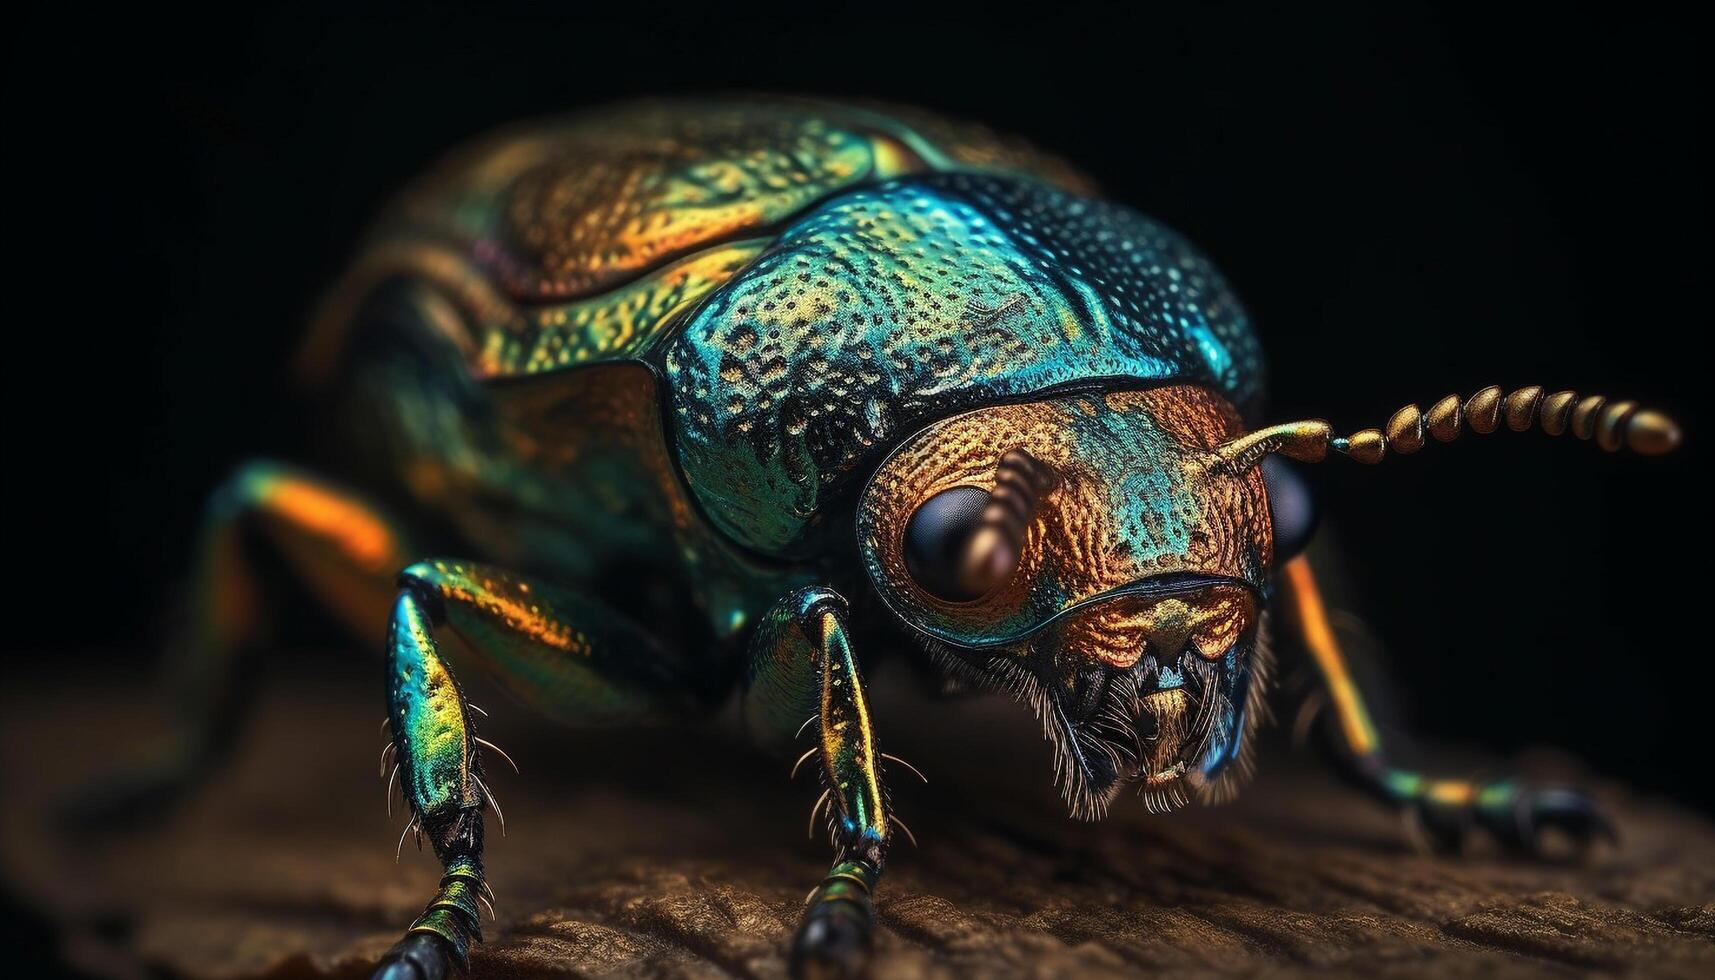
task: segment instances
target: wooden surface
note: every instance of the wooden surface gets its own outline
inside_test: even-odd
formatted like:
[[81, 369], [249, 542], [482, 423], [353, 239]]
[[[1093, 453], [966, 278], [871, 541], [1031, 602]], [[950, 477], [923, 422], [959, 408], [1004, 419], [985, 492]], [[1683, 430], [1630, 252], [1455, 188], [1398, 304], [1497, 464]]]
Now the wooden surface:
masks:
[[[1419, 856], [1404, 845], [1397, 821], [1285, 751], [1265, 753], [1263, 773], [1235, 805], [1151, 817], [1132, 799], [1101, 825], [1068, 822], [1048, 789], [1048, 756], [1023, 710], [1002, 701], [930, 706], [905, 696], [878, 711], [885, 746], [926, 769], [931, 786], [894, 776], [895, 801], [924, 846], [899, 845], [879, 895], [878, 976], [1326, 976], [1715, 976], [1715, 830], [1696, 816], [1607, 784], [1593, 786], [1617, 818], [1624, 843], [1584, 864], [1522, 863], [1485, 852], [1457, 860]], [[298, 688], [271, 696], [231, 768], [161, 828], [106, 843], [68, 840], [44, 817], [49, 800], [148, 725], [110, 689], [9, 687], [4, 697], [4, 876], [10, 890], [63, 928], [67, 955], [81, 967], [119, 976], [360, 977], [430, 896], [438, 870], [408, 843], [397, 866], [393, 847], [405, 815], [385, 816], [377, 769], [380, 708], [341, 678], [333, 691]], [[504, 701], [490, 696], [488, 734], [511, 751], [525, 771], [492, 778], [509, 820], [507, 838], [491, 830], [488, 860], [501, 914], [473, 961], [473, 976], [783, 976], [783, 949], [805, 894], [826, 865], [827, 844], [804, 839], [813, 782], [786, 783], [786, 762], [759, 755], [725, 728], [629, 735], [541, 729]]]

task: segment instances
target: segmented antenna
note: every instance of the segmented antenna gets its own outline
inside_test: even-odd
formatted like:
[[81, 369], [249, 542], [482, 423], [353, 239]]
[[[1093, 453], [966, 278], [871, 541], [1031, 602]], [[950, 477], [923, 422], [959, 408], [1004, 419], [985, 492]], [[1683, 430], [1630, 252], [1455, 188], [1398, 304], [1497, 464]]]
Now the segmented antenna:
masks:
[[1626, 400], [1612, 401], [1601, 395], [1580, 396], [1569, 390], [1546, 395], [1541, 386], [1528, 386], [1504, 395], [1501, 386], [1489, 386], [1463, 400], [1451, 394], [1435, 402], [1426, 413], [1413, 403], [1395, 412], [1383, 429], [1367, 428], [1345, 437], [1335, 437], [1326, 421], [1301, 421], [1272, 426], [1231, 440], [1215, 450], [1227, 466], [1242, 471], [1275, 451], [1303, 462], [1319, 462], [1330, 449], [1366, 464], [1380, 463], [1390, 449], [1403, 455], [1418, 452], [1431, 439], [1442, 443], [1454, 441], [1466, 428], [1481, 435], [1494, 432], [1504, 423], [1509, 430], [1522, 433], [1537, 424], [1549, 436], [1571, 431], [1579, 440], [1593, 440], [1603, 449], [1611, 452], [1626, 448], [1643, 455], [1658, 455], [1674, 450], [1682, 439], [1678, 425], [1666, 415]]
[[1058, 475], [1023, 449], [1013, 449], [1002, 455], [997, 467], [995, 487], [969, 540], [960, 573], [962, 586], [975, 595], [985, 594], [1006, 580], [1015, 569], [1021, 555], [1026, 531], [1042, 496], [1058, 483]]

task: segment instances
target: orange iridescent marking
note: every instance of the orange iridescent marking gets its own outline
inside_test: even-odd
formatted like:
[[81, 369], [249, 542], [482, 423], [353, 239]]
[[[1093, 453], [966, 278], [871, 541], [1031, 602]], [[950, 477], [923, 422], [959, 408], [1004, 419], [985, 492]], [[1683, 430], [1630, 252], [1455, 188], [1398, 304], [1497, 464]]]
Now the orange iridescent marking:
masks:
[[1326, 610], [1307, 558], [1298, 555], [1284, 566], [1292, 598], [1306, 644], [1329, 689], [1345, 738], [1351, 750], [1361, 757], [1379, 751], [1380, 741], [1351, 677], [1327, 616]]
[[308, 481], [289, 476], [275, 476], [270, 479], [261, 497], [267, 510], [315, 534], [333, 541], [343, 555], [368, 572], [384, 574], [397, 564], [395, 539], [388, 527], [361, 505]]
[[1438, 780], [1429, 783], [1424, 789], [1423, 795], [1432, 802], [1452, 806], [1467, 806], [1475, 800], [1478, 791], [1475, 784], [1458, 780]]
[[642, 107], [621, 120], [609, 115], [547, 135], [540, 154], [515, 170], [498, 196], [486, 205], [496, 220], [476, 242], [474, 252], [511, 294], [525, 302], [572, 299], [601, 292], [709, 243], [755, 233], [800, 211], [817, 200], [869, 177], [873, 170], [872, 147], [861, 131], [832, 117], [754, 105], [726, 106], [711, 103], [690, 112], [670, 112], [664, 106]]
[[532, 591], [528, 583], [492, 575], [473, 577], [472, 570], [460, 565], [435, 563], [434, 568], [440, 574], [432, 577], [438, 590], [449, 603], [475, 610], [488, 619], [503, 624], [507, 631], [538, 645], [585, 657], [594, 652], [586, 634], [559, 621]]

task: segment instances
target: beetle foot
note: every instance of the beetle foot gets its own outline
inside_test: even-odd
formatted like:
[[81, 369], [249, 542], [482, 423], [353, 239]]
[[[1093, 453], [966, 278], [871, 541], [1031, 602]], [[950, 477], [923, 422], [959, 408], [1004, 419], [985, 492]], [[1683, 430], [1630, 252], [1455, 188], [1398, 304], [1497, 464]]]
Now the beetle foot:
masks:
[[1530, 789], [1509, 781], [1479, 787], [1471, 799], [1454, 802], [1441, 801], [1432, 796], [1420, 797], [1408, 812], [1415, 822], [1416, 838], [1431, 850], [1442, 853], [1459, 853], [1472, 830], [1478, 826], [1487, 831], [1502, 847], [1513, 854], [1544, 860], [1581, 858], [1598, 839], [1617, 844], [1619, 834], [1594, 799], [1582, 791], [1566, 788]]
[[1556, 834], [1569, 840], [1576, 855], [1582, 855], [1598, 838], [1617, 845], [1618, 833], [1597, 802], [1585, 792], [1559, 787], [1535, 790], [1523, 789], [1514, 792], [1511, 806], [1501, 807], [1491, 814], [1485, 814], [1485, 824], [1498, 841], [1510, 850], [1539, 858], [1556, 856], [1546, 845]]
[[456, 975], [455, 962], [450, 945], [439, 936], [428, 932], [410, 932], [383, 956], [372, 976], [372, 980], [443, 980]]
[[873, 940], [874, 912], [869, 892], [877, 874], [862, 862], [846, 862], [836, 866], [810, 897], [804, 918], [793, 940], [789, 960], [789, 975], [800, 980], [829, 980], [861, 977], [867, 974]]

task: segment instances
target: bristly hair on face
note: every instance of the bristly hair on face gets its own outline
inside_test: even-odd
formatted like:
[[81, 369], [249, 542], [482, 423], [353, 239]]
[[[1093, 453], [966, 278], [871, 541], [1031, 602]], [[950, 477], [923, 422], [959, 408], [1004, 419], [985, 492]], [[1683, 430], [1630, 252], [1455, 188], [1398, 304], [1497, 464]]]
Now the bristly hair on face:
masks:
[[[1104, 786], [1095, 777], [1098, 766], [1117, 776], [1135, 769], [1142, 754], [1142, 736], [1137, 727], [1141, 707], [1135, 685], [1106, 683], [1100, 701], [1083, 725], [1075, 725], [1066, 717], [1059, 700], [1027, 666], [1026, 647], [1007, 648], [978, 663], [942, 642], [922, 638], [922, 647], [945, 675], [961, 685], [1007, 695], [1034, 710], [1054, 756], [1054, 782], [1075, 820], [1100, 821], [1126, 786], [1126, 778], [1110, 778]], [[1163, 787], [1139, 789], [1147, 809], [1162, 813], [1186, 805], [1193, 797], [1198, 803], [1217, 804], [1231, 800], [1254, 773], [1254, 734], [1270, 717], [1267, 699], [1273, 664], [1266, 611], [1248, 641], [1250, 679], [1242, 712], [1238, 754], [1211, 777], [1197, 772]], [[1203, 694], [1189, 728], [1187, 744], [1199, 748], [1207, 744], [1228, 700], [1213, 684], [1213, 667], [1195, 659], [1190, 669], [1201, 672]]]
[[[943, 671], [971, 687], [1004, 694], [1032, 709], [1042, 726], [1043, 736], [1053, 749], [1055, 784], [1075, 819], [1100, 820], [1124, 784], [1118, 780], [1099, 792], [1091, 784], [1090, 758], [1097, 758], [1119, 772], [1121, 759], [1117, 748], [1070, 723], [1053, 694], [1026, 665], [1017, 648], [993, 654], [985, 663], [975, 663], [948, 646], [932, 640], [923, 641], [926, 650]], [[1116, 690], [1108, 690], [1095, 714], [1114, 722], [1121, 718], [1121, 696]]]
[[1230, 802], [1249, 781], [1255, 773], [1255, 744], [1257, 731], [1274, 721], [1269, 696], [1275, 667], [1269, 613], [1265, 607], [1250, 640], [1249, 665], [1250, 676], [1242, 719], [1242, 726], [1237, 736], [1240, 740], [1239, 750], [1236, 756], [1211, 777], [1204, 777], [1199, 772], [1193, 785], [1197, 801], [1205, 805], [1217, 805]]

